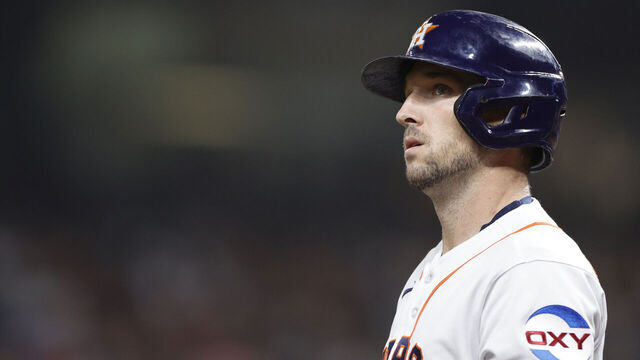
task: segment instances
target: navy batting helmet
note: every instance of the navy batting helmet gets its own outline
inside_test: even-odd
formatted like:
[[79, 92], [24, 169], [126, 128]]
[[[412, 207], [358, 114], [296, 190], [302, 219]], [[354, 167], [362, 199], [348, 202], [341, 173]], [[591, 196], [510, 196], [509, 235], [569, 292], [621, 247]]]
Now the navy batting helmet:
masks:
[[[461, 125], [474, 140], [483, 146], [495, 149], [530, 147], [539, 149], [530, 170], [538, 171], [550, 166], [567, 100], [566, 86], [560, 65], [550, 50], [539, 38], [523, 27], [507, 19], [491, 14], [466, 10], [454, 10], [437, 14], [428, 19], [414, 34], [406, 55], [385, 57], [374, 60], [364, 67], [361, 78], [364, 86], [375, 93], [400, 102], [404, 101], [404, 79], [414, 62], [418, 61], [430, 63], [475, 74], [486, 79], [484, 83], [470, 86], [457, 100], [454, 106], [454, 112]], [[503, 122], [497, 125], [488, 125], [481, 116], [485, 109], [510, 108]]]

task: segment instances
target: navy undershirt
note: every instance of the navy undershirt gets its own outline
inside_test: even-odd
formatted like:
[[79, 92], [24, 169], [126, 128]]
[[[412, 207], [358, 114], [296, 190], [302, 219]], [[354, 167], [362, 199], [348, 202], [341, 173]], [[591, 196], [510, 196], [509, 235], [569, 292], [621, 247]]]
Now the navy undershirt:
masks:
[[513, 210], [524, 204], [529, 204], [533, 202], [533, 198], [531, 196], [527, 196], [519, 200], [517, 200], [507, 205], [498, 212], [489, 223], [485, 224], [481, 227], [481, 231], [483, 230], [504, 215]]

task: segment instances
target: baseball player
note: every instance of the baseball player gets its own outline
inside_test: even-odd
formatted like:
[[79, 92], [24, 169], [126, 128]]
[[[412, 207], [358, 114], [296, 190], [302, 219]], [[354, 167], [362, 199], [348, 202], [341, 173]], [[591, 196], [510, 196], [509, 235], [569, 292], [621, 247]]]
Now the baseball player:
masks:
[[602, 359], [607, 313], [604, 293], [594, 270], [577, 245], [544, 211], [539, 201], [530, 195], [528, 175], [550, 166], [567, 101], [566, 86], [561, 67], [548, 47], [527, 29], [505, 18], [480, 12], [459, 10], [440, 13], [425, 21], [413, 35], [406, 55], [380, 58], [366, 65], [361, 75], [364, 86], [375, 93], [402, 103], [396, 119], [404, 128], [403, 146], [407, 177], [410, 183], [431, 198], [442, 228], [442, 240], [426, 256], [411, 275], [399, 295], [395, 318], [383, 350], [383, 360], [552, 359]]

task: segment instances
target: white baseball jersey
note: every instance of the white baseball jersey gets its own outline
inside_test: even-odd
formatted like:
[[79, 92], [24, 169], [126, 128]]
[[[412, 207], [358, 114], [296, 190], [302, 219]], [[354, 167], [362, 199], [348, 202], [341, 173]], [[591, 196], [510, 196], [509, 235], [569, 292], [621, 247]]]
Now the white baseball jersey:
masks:
[[562, 359], [602, 359], [607, 314], [605, 296], [594, 270], [575, 242], [560, 229], [542, 208], [537, 200], [529, 197], [511, 204], [497, 215], [491, 223], [474, 236], [442, 255], [442, 241], [430, 251], [412, 274], [401, 292], [389, 337], [383, 351], [383, 360], [405, 360], [538, 359], [545, 360]]

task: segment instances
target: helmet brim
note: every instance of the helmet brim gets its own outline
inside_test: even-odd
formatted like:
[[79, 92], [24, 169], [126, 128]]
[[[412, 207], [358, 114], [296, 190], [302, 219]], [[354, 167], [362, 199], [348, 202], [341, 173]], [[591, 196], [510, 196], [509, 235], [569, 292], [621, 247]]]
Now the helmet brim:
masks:
[[361, 80], [363, 85], [369, 90], [378, 95], [389, 98], [398, 102], [403, 102], [405, 98], [404, 93], [404, 78], [411, 68], [413, 63], [424, 59], [415, 58], [408, 56], [388, 56], [373, 60], [364, 67], [361, 74]]
[[450, 69], [456, 71], [482, 76], [466, 69], [464, 66], [453, 66], [437, 59], [404, 55], [397, 55], [378, 58], [365, 65], [361, 74], [361, 81], [366, 88], [376, 94], [393, 100], [399, 102], [403, 102], [405, 98], [404, 90], [405, 78], [408, 73], [416, 62], [427, 63]]

